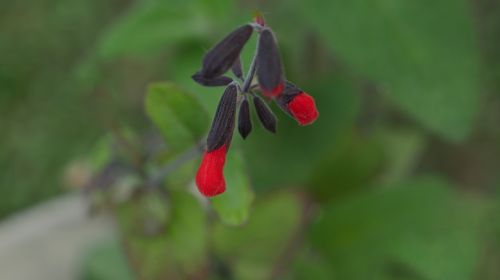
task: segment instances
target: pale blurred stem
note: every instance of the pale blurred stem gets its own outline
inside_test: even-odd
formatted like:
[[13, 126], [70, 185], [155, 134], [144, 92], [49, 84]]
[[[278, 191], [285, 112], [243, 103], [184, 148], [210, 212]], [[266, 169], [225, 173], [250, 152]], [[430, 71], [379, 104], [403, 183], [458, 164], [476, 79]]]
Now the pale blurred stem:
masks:
[[205, 141], [202, 141], [177, 157], [162, 167], [153, 174], [152, 174], [147, 182], [146, 186], [154, 188], [160, 186], [163, 180], [169, 175], [174, 172], [184, 164], [200, 155], [203, 151]]
[[146, 178], [146, 174], [144, 168], [144, 162], [141, 157], [141, 154], [135, 146], [135, 145], [128, 140], [125, 136], [120, 128], [116, 125], [112, 123], [110, 130], [117, 144], [127, 153], [132, 163], [133, 167], [142, 178]]

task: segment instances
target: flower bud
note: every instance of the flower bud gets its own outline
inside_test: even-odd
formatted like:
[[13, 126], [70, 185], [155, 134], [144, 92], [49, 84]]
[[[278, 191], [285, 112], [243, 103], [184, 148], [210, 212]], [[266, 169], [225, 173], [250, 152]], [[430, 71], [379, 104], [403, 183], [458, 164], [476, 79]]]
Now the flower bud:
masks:
[[240, 79], [243, 80], [243, 71], [242, 66], [241, 59], [238, 55], [238, 57], [234, 63], [233, 64], [231, 68], [232, 71], [235, 76]]
[[276, 97], [284, 90], [284, 82], [281, 58], [273, 33], [270, 29], [264, 29], [260, 36], [257, 53], [257, 75], [260, 87], [264, 95], [268, 97]]
[[203, 60], [202, 70], [199, 73], [208, 80], [221, 75], [231, 68], [234, 63], [239, 56], [241, 51], [253, 32], [253, 27], [248, 24], [246, 24], [232, 32], [223, 39], [206, 54]]
[[203, 76], [202, 76], [200, 72], [198, 72], [193, 75], [192, 74], [192, 79], [198, 83], [204, 86], [224, 86], [229, 84], [234, 80], [229, 77], [225, 76], [218, 76], [211, 79], [208, 79]]
[[245, 139], [250, 133], [252, 129], [252, 125], [250, 115], [249, 103], [247, 99], [245, 98], [242, 102], [239, 109], [238, 124], [238, 130], [243, 139]]
[[275, 133], [276, 131], [276, 117], [268, 106], [260, 97], [256, 96], [254, 98], [254, 103], [258, 117], [265, 128], [269, 131]]
[[228, 145], [231, 141], [232, 136], [234, 128], [237, 98], [237, 86], [234, 84], [230, 84], [225, 90], [220, 100], [213, 120], [212, 125], [207, 138], [207, 151], [210, 152], [219, 148], [226, 144]]

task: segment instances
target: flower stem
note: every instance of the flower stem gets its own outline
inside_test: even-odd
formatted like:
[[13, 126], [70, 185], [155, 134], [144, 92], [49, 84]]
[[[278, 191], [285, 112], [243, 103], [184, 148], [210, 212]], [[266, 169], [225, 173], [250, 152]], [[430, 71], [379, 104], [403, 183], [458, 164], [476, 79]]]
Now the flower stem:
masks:
[[245, 93], [250, 89], [251, 85], [252, 82], [256, 71], [257, 63], [256, 61], [258, 56], [258, 48], [260, 37], [260, 35], [257, 40], [257, 45], [255, 50], [254, 55], [245, 79], [244, 82], [242, 89], [242, 92]]

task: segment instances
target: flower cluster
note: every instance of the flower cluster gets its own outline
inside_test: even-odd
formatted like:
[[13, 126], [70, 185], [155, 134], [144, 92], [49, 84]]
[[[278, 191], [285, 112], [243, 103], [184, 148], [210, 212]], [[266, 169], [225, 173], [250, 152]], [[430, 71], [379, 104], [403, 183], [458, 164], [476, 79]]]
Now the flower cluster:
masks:
[[[201, 164], [196, 175], [196, 183], [200, 192], [207, 197], [215, 196], [224, 192], [226, 186], [223, 171], [227, 152], [231, 142], [236, 121], [237, 108], [239, 107], [238, 114], [238, 131], [244, 140], [252, 130], [249, 99], [251, 98], [258, 117], [264, 128], [271, 132], [276, 133], [276, 118], [267, 103], [258, 95], [259, 91], [263, 96], [275, 101], [282, 110], [292, 117], [301, 125], [307, 125], [313, 123], [319, 115], [313, 98], [295, 85], [285, 79], [282, 62], [274, 33], [265, 23], [263, 17], [257, 16], [252, 23], [246, 24], [238, 28], [229, 34], [203, 56], [202, 69], [192, 76], [193, 80], [204, 86], [226, 86], [217, 108], [207, 139], [206, 147]], [[255, 54], [246, 76], [244, 75], [240, 58], [241, 51], [254, 32], [258, 33], [258, 41]], [[234, 75], [235, 80], [225, 75], [230, 69]], [[254, 76], [258, 78], [254, 85]]]

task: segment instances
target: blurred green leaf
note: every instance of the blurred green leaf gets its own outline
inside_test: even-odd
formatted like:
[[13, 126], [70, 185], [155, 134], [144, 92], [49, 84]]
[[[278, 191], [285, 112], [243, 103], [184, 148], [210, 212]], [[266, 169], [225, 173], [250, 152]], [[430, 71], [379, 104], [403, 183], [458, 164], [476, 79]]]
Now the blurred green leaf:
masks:
[[386, 184], [393, 184], [399, 182], [410, 175], [415, 169], [420, 159], [420, 157], [425, 147], [426, 141], [425, 136], [415, 130], [407, 129], [396, 129], [382, 128], [377, 133], [377, 138], [384, 151], [384, 166], [380, 180], [382, 182]]
[[138, 268], [141, 279], [165, 279], [166, 275], [173, 279], [177, 279], [182, 275], [193, 275], [202, 266], [205, 259], [207, 231], [205, 213], [198, 201], [191, 195], [185, 192], [170, 192], [169, 200], [170, 206], [169, 221], [162, 233], [154, 235], [145, 233], [143, 220], [149, 217], [142, 217], [138, 210], [140, 206], [134, 201], [121, 205], [118, 214], [120, 225], [124, 230], [129, 251]]
[[301, 250], [291, 264], [291, 268], [288, 275], [283, 279], [305, 279], [324, 280], [328, 280], [335, 279], [333, 271], [330, 263], [321, 256], [315, 252], [309, 252], [309, 250]]
[[299, 224], [302, 209], [300, 201], [296, 195], [289, 193], [282, 193], [271, 195], [256, 203], [247, 224], [241, 227], [229, 227], [221, 223], [216, 224], [213, 230], [213, 240], [214, 250], [217, 255], [232, 265], [232, 271], [235, 279], [266, 279], [270, 273], [275, 261], [282, 252]]
[[317, 249], [326, 255], [332, 264], [336, 276], [340, 279], [386, 279], [395, 273], [403, 274], [397, 279], [421, 276], [425, 279], [471, 279], [478, 261], [479, 246], [478, 241], [479, 228], [483, 209], [477, 204], [460, 197], [450, 189], [446, 183], [432, 178], [423, 178], [392, 188], [380, 189], [354, 196], [349, 199], [329, 205], [313, 226], [311, 240]]
[[132, 272], [128, 266], [121, 246], [118, 240], [113, 240], [90, 250], [85, 258], [83, 266], [83, 274], [81, 279], [86, 280], [111, 280], [115, 279], [126, 280], [130, 280], [134, 279]]
[[309, 180], [310, 189], [317, 200], [322, 201], [327, 201], [331, 199], [339, 200], [351, 193], [362, 190], [374, 180], [380, 171], [383, 160], [383, 152], [380, 143], [373, 137], [362, 135], [356, 132], [351, 132], [341, 136], [335, 145], [331, 147], [331, 151], [325, 151], [323, 157], [316, 166]]
[[206, 17], [195, 7], [196, 1], [176, 1], [149, 0], [137, 2], [133, 7], [118, 20], [114, 23], [104, 35], [98, 47], [99, 55], [104, 58], [109, 58], [125, 54], [150, 54], [166, 48], [182, 40], [204, 35], [207, 31], [208, 23]]
[[355, 119], [360, 107], [360, 99], [357, 93], [357, 87], [348, 75], [342, 74], [327, 81], [319, 82], [312, 86], [299, 85], [305, 90], [315, 97], [320, 115], [316, 122], [312, 125], [301, 127], [293, 119], [281, 112], [281, 110], [272, 104], [273, 111], [277, 114], [279, 120], [276, 134], [271, 134], [260, 127], [258, 119], [254, 119], [255, 129], [245, 141], [244, 149], [256, 191], [285, 186], [299, 186], [303, 184], [307, 184], [312, 175], [328, 153], [345, 139], [344, 135], [351, 133]]
[[471, 130], [478, 107], [479, 99], [478, 72], [478, 59], [468, 1], [463, 0], [431, 1], [433, 0], [413, 1], [379, 0], [367, 2], [362, 0], [345, 1], [339, 0], [315, 0], [302, 3], [303, 13], [333, 52], [338, 55], [362, 74], [375, 81], [389, 99], [428, 128], [449, 140], [459, 141], [465, 138]]
[[228, 153], [224, 172], [226, 181], [226, 191], [222, 194], [211, 199], [214, 208], [217, 212], [222, 222], [232, 226], [240, 225], [246, 222], [248, 218], [251, 204], [254, 198], [254, 195], [250, 185], [250, 181], [246, 171], [242, 154], [238, 149], [233, 148]]
[[191, 95], [171, 83], [158, 83], [150, 85], [146, 100], [146, 110], [149, 116], [158, 128], [168, 144], [168, 147], [176, 151], [185, 149], [198, 143], [204, 135], [208, 126], [208, 116], [200, 103]]
[[89, 162], [91, 165], [94, 171], [98, 171], [105, 167], [112, 159], [112, 145], [113, 143], [111, 135], [105, 135], [97, 140], [93, 146], [88, 153]]

